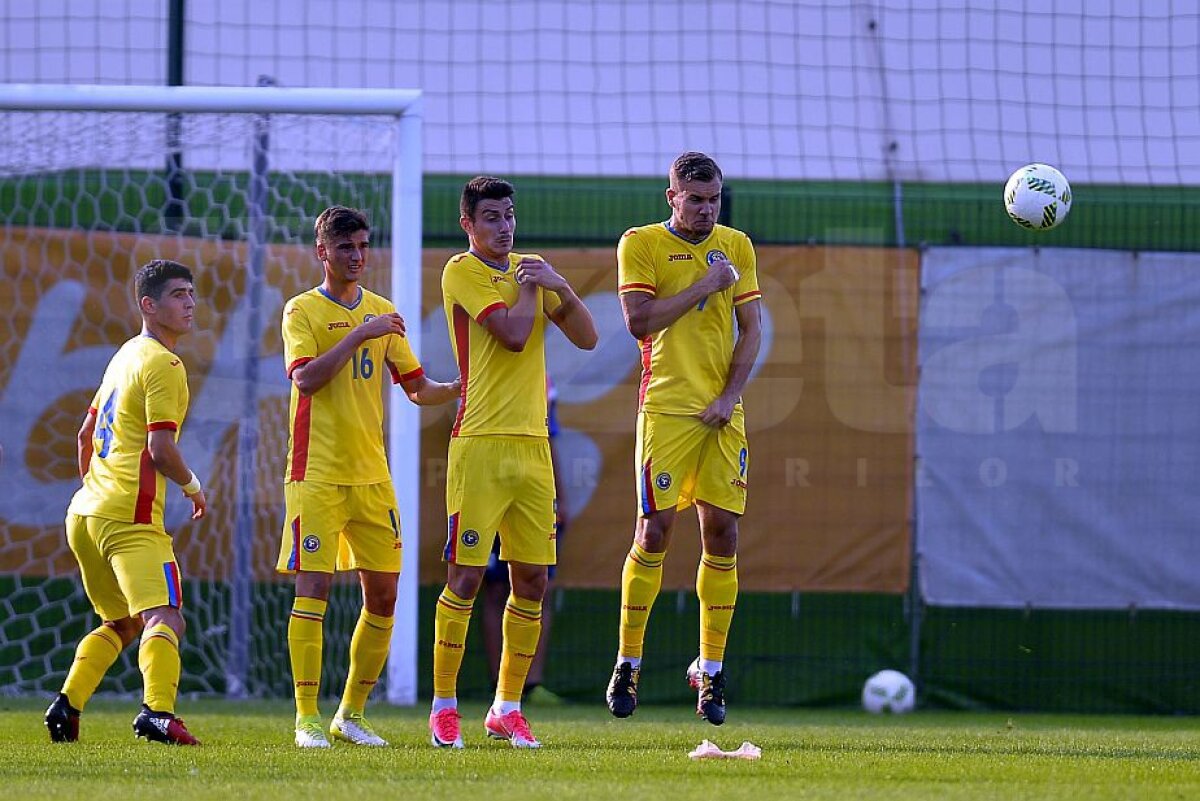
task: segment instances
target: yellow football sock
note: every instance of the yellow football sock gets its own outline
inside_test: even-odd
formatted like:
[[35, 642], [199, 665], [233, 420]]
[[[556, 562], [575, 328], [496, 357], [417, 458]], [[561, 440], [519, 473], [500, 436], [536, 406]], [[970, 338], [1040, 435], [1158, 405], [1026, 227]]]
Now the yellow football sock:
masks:
[[439, 698], [456, 698], [457, 680], [463, 657], [468, 626], [474, 599], [459, 598], [448, 586], [443, 589], [437, 603], [435, 617], [435, 642], [433, 656], [433, 671], [434, 697]]
[[320, 687], [323, 638], [323, 622], [328, 602], [316, 598], [297, 596], [294, 600], [288, 627], [288, 645], [294, 685], [297, 717], [311, 717], [319, 714], [317, 700]]
[[344, 713], [363, 713], [369, 694], [376, 684], [388, 657], [394, 620], [392, 616], [381, 616], [370, 613], [364, 606], [361, 612], [352, 639], [350, 649], [350, 665], [340, 709]]
[[510, 594], [503, 615], [502, 623], [503, 641], [496, 695], [496, 699], [502, 701], [520, 701], [528, 673], [537, 648], [542, 626], [542, 604], [540, 600], [529, 600]]
[[139, 651], [139, 667], [143, 676], [144, 692], [144, 704], [153, 711], [173, 713], [181, 670], [178, 636], [167, 624], [159, 623], [145, 630], [142, 636]]
[[723, 662], [727, 640], [738, 594], [738, 581], [736, 563], [736, 556], [717, 556], [705, 553], [701, 559], [697, 574], [696, 588], [700, 604], [700, 659]]
[[648, 553], [635, 542], [626, 558], [622, 574], [622, 591], [618, 655], [641, 658], [645, 630], [652, 607], [661, 587], [663, 561], [666, 553]]
[[81, 711], [93, 695], [104, 676], [115, 661], [124, 647], [120, 637], [113, 628], [101, 625], [83, 638], [77, 646], [75, 657], [62, 688], [61, 692], [67, 696], [68, 702], [73, 708]]

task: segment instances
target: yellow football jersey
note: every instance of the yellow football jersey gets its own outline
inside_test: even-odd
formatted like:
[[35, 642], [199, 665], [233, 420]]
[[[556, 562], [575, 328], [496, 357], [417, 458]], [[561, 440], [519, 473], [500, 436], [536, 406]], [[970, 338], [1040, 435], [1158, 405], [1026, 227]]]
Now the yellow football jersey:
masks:
[[[389, 374], [393, 384], [420, 377], [424, 373], [405, 336], [389, 335], [366, 341], [325, 387], [305, 397], [293, 382], [290, 395], [289, 440], [285, 481], [310, 480], [345, 486], [370, 484], [390, 480], [383, 434], [383, 376]], [[290, 299], [283, 310], [282, 333], [287, 374], [335, 347], [353, 328], [374, 317], [396, 311], [392, 302], [362, 288], [357, 302], [347, 306], [325, 294], [320, 286]]]
[[503, 435], [547, 436], [546, 376], [544, 350], [545, 317], [554, 312], [561, 304], [558, 294], [537, 288], [543, 313], [535, 316], [532, 330], [523, 351], [509, 351], [483, 327], [484, 320], [494, 311], [515, 305], [520, 290], [515, 278], [516, 267], [523, 258], [541, 258], [531, 254], [510, 253], [505, 264], [498, 266], [486, 263], [473, 253], [465, 252], [454, 256], [447, 262], [442, 275], [444, 310], [460, 373], [462, 387], [458, 412], [451, 436]]
[[677, 295], [703, 276], [712, 260], [722, 254], [735, 266], [741, 276], [734, 286], [709, 296], [665, 329], [649, 335], [640, 342], [642, 366], [639, 408], [646, 411], [670, 414], [695, 414], [703, 411], [724, 389], [731, 363], [735, 337], [734, 307], [761, 297], [757, 281], [756, 256], [750, 240], [742, 231], [719, 225], [700, 243], [692, 243], [675, 234], [665, 222], [627, 229], [617, 247], [619, 293], [644, 292], [654, 296], [668, 297]]
[[92, 455], [82, 488], [75, 493], [68, 511], [74, 514], [163, 527], [163, 513], [167, 479], [152, 463], [147, 443], [148, 432], [163, 429], [174, 431], [177, 439], [190, 402], [186, 370], [180, 358], [152, 336], [140, 335], [125, 343], [109, 362], [90, 408], [97, 413]]

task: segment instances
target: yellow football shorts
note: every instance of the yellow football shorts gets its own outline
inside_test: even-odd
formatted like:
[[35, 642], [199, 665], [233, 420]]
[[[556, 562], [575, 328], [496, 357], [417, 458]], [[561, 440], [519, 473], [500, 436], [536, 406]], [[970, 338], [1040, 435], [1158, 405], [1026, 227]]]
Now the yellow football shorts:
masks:
[[746, 503], [749, 460], [743, 409], [740, 404], [735, 409], [729, 424], [720, 428], [709, 426], [692, 416], [640, 412], [636, 421], [635, 466], [637, 473], [638, 515], [645, 516], [664, 509], [683, 509], [698, 501], [738, 514], [744, 514]]
[[129, 523], [90, 516], [67, 514], [66, 531], [68, 543], [79, 564], [85, 591], [97, 614], [106, 622], [136, 616], [149, 609], [165, 606], [180, 608], [183, 602], [181, 576], [173, 550], [171, 538], [164, 530], [151, 525]]
[[448, 516], [448, 530], [443, 560], [454, 564], [483, 567], [487, 564], [497, 532], [501, 539], [500, 557], [503, 561], [550, 565], [556, 563], [556, 498], [550, 446], [547, 438], [515, 436], [472, 436], [451, 438], [448, 454], [446, 500]]
[[365, 570], [400, 573], [402, 560], [400, 519], [392, 483], [388, 481], [365, 485], [338, 485], [309, 481], [285, 482], [285, 521], [276, 569], [281, 573], [304, 571], [332, 573], [336, 570]]

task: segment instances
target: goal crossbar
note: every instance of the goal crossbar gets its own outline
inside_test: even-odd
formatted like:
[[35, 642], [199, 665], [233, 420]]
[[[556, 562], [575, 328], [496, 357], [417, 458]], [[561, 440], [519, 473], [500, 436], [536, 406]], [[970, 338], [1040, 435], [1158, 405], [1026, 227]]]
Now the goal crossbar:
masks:
[[419, 115], [421, 94], [417, 89], [358, 89], [255, 87], [92, 85], [36, 84], [0, 84], [0, 109], [32, 111], [90, 111], [216, 113], [286, 113], [309, 114]]

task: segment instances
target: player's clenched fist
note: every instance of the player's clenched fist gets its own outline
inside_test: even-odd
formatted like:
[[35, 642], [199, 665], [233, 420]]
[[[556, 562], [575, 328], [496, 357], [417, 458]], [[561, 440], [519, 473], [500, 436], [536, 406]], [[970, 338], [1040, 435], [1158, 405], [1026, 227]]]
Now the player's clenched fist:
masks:
[[391, 334], [406, 335], [406, 324], [400, 313], [392, 312], [377, 316], [361, 324], [360, 328], [366, 339], [372, 339]]
[[740, 276], [735, 266], [724, 257], [716, 257], [710, 265], [705, 277], [713, 288], [712, 292], [719, 292], [732, 286], [739, 280]]
[[517, 283], [523, 284], [528, 282], [542, 287], [551, 291], [557, 291], [563, 289], [567, 286], [567, 282], [549, 263], [539, 259], [525, 258], [518, 263], [516, 274]]

